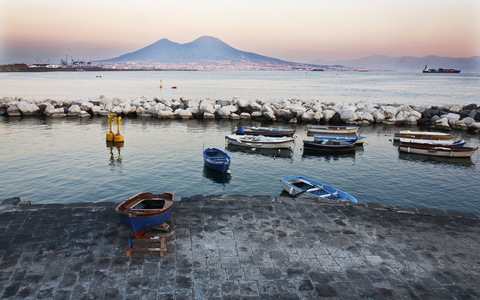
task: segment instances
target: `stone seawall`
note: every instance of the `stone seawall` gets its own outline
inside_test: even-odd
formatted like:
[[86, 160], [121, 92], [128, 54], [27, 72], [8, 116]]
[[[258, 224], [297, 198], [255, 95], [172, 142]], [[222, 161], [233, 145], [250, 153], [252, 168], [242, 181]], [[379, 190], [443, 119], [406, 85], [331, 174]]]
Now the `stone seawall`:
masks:
[[197, 100], [188, 100], [183, 98], [170, 100], [157, 98], [149, 99], [142, 97], [131, 99], [121, 99], [102, 96], [85, 100], [28, 100], [20, 98], [4, 97], [0, 99], [0, 115], [5, 115], [11, 117], [34, 116], [43, 116], [55, 118], [105, 116], [109, 114], [120, 115], [130, 117], [151, 117], [163, 119], [169, 119], [174, 118], [187, 119], [195, 118], [200, 119], [252, 119], [281, 122], [294, 124], [298, 122], [307, 123], [365, 125], [376, 123], [396, 125], [407, 124], [416, 124], [442, 130], [458, 129], [478, 132], [480, 125], [480, 109], [478, 104], [437, 106], [423, 106], [400, 104], [377, 104], [366, 102], [348, 103], [322, 102], [318, 100], [306, 101], [295, 99], [288, 99], [267, 101], [261, 100], [247, 100], [236, 98], [220, 100], [211, 99]]

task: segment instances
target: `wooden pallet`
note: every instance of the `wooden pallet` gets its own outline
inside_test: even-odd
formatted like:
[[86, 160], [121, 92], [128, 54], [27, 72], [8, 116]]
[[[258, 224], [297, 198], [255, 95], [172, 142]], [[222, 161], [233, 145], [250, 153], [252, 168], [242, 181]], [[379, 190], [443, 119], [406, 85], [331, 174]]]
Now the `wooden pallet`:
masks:
[[[149, 236], [143, 236], [137, 239], [133, 238], [129, 238], [127, 243], [126, 254], [127, 257], [131, 257], [131, 251], [148, 252], [159, 252], [160, 257], [164, 257], [166, 250], [166, 239], [169, 237]], [[135, 246], [145, 246], [143, 247], [137, 247]], [[149, 247], [153, 245], [153, 248]], [[144, 247], [147, 245], [148, 247]]]

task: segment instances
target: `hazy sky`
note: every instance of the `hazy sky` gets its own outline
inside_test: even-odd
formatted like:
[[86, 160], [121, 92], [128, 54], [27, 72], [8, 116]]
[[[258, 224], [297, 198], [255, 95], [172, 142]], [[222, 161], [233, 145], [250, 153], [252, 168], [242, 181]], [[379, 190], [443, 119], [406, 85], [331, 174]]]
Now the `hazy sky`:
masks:
[[54, 0], [0, 0], [0, 64], [8, 52], [35, 54], [53, 53], [72, 56], [79, 59], [92, 60], [110, 58], [134, 51], [163, 38], [180, 43], [190, 42], [203, 35], [215, 36], [236, 49], [296, 62], [310, 62], [316, 59], [352, 59], [378, 54], [393, 56], [421, 56], [432, 55], [458, 57], [468, 57], [480, 55], [480, 0], [277, 0], [244, 0], [240, 1], [218, 0], [114, 0], [88, 0], [76, 1]]

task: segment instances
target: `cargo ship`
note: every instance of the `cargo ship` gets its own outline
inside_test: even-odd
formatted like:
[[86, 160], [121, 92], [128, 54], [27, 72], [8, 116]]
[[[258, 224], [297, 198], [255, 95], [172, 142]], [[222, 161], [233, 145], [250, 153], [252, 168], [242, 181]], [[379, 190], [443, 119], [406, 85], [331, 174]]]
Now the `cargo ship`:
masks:
[[460, 73], [461, 71], [462, 70], [449, 69], [445, 69], [441, 68], [437, 69], [429, 69], [428, 65], [426, 65], [423, 71], [423, 73]]

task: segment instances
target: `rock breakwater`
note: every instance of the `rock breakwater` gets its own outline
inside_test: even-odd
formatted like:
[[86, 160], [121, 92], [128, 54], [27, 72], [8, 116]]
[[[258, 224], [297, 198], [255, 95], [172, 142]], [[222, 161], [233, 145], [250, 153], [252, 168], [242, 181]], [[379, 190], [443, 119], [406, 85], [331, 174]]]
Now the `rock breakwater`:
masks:
[[171, 119], [175, 118], [184, 119], [196, 118], [212, 119], [216, 118], [227, 119], [253, 119], [291, 123], [347, 124], [352, 125], [383, 124], [397, 125], [406, 124], [418, 124], [441, 130], [460, 129], [478, 132], [480, 125], [480, 109], [477, 104], [438, 106], [422, 106], [399, 104], [384, 104], [364, 102], [348, 103], [323, 102], [318, 100], [307, 101], [294, 99], [273, 100], [269, 101], [259, 100], [246, 100], [237, 98], [218, 100], [213, 99], [193, 100], [181, 98], [172, 100], [140, 97], [132, 99], [120, 99], [101, 96], [85, 100], [28, 100], [20, 98], [4, 97], [0, 99], [0, 115], [11, 117], [36, 116], [43, 116], [52, 118], [105, 116], [111, 114], [133, 117], [151, 117], [163, 119]]

